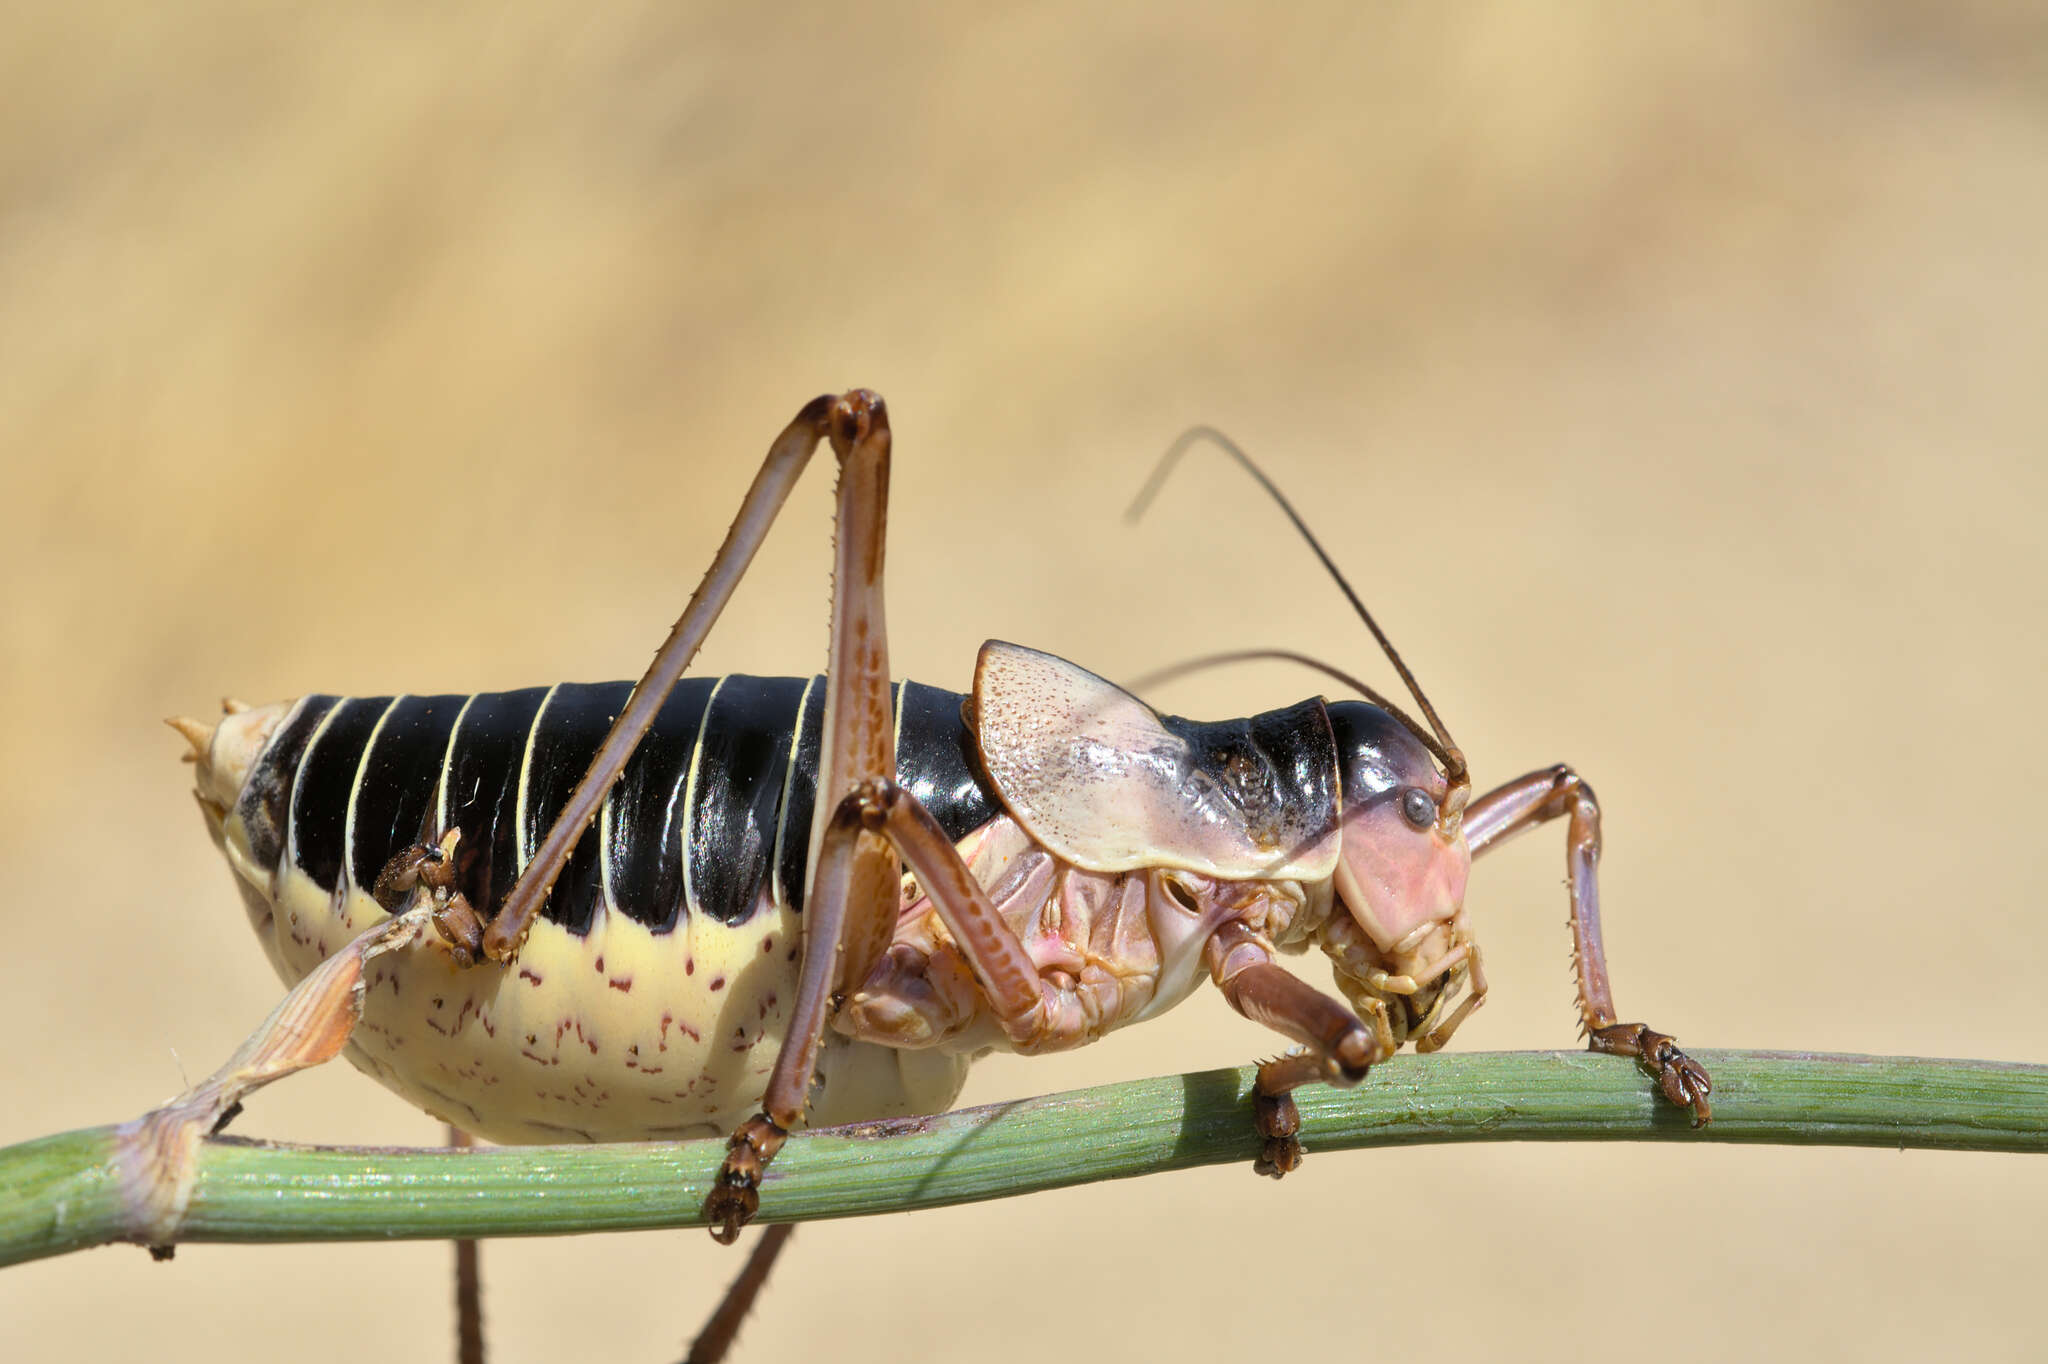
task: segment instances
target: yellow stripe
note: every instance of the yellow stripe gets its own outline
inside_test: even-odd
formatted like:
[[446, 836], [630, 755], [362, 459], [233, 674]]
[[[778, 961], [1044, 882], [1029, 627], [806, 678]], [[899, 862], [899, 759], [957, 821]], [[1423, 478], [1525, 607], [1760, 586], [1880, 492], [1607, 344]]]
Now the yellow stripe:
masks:
[[296, 818], [300, 786], [312, 758], [333, 722], [353, 698], [339, 697], [318, 723], [301, 754], [293, 775], [293, 786], [285, 807], [285, 847], [277, 867], [272, 870], [272, 900], [276, 899], [284, 870], [297, 865]]
[[345, 814], [342, 864], [335, 888], [336, 899], [339, 904], [347, 887], [355, 884], [353, 871], [354, 859], [355, 817], [358, 800], [378, 738], [391, 713], [407, 694], [402, 694], [393, 698], [380, 715], [365, 743], [349, 788], [349, 798]]
[[704, 742], [716, 698], [730, 675], [722, 675], [713, 686], [699, 718], [684, 790], [683, 823], [680, 833], [680, 855], [686, 913], [694, 920], [701, 912], [690, 874], [690, 832], [693, 827], [697, 784]]
[[515, 808], [515, 846], [517, 850], [516, 874], [523, 874], [535, 850], [529, 843], [527, 809], [531, 764], [535, 737], [561, 684], [550, 687], [532, 721], [523, 747]]
[[452, 761], [463, 720], [477, 696], [473, 692], [464, 702], [451, 729], [446, 743], [436, 790], [436, 804], [432, 829], [435, 840], [446, 834], [448, 828], [449, 798], [449, 782], [452, 775]]
[[895, 775], [895, 771], [900, 765], [901, 743], [901, 731], [904, 707], [909, 686], [913, 685], [908, 679], [896, 684], [891, 740], [892, 780]]

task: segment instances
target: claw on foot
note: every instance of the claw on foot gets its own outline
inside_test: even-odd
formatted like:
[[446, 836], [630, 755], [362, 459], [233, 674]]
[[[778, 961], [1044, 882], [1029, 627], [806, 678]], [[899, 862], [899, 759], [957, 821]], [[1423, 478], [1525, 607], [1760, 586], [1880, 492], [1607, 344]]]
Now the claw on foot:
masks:
[[707, 1198], [704, 1208], [705, 1214], [711, 1223], [709, 1230], [714, 1240], [723, 1245], [731, 1245], [735, 1243], [742, 1228], [749, 1223], [758, 1210], [759, 1200], [757, 1189], [733, 1175], [721, 1175], [721, 1182]]
[[703, 1205], [713, 1239], [728, 1246], [735, 1242], [741, 1229], [751, 1221], [759, 1207], [759, 1185], [765, 1169], [786, 1140], [787, 1132], [762, 1113], [746, 1121], [729, 1139], [727, 1152], [713, 1188]]
[[431, 919], [441, 942], [457, 966], [466, 968], [479, 962], [483, 956], [483, 927], [473, 908], [461, 893], [455, 892], [444, 902], [436, 904]]
[[1612, 1025], [1591, 1030], [1589, 1037], [1590, 1050], [1637, 1058], [1645, 1071], [1657, 1080], [1661, 1092], [1672, 1105], [1692, 1111], [1694, 1128], [1706, 1126], [1712, 1120], [1710, 1075], [1701, 1066], [1677, 1047], [1675, 1039], [1639, 1023]]
[[1264, 1141], [1261, 1153], [1254, 1163], [1255, 1173], [1278, 1180], [1299, 1167], [1303, 1157], [1298, 1137], [1300, 1122], [1298, 1109], [1291, 1095], [1268, 1096], [1254, 1092], [1256, 1128]]

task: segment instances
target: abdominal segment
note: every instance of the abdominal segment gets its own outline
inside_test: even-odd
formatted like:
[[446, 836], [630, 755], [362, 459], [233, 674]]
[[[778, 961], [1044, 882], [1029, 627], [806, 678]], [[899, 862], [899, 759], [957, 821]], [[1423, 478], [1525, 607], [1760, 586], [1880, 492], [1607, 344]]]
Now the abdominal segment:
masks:
[[[491, 1140], [514, 1142], [641, 1139], [722, 1134], [756, 1111], [792, 1007], [802, 947], [800, 910], [822, 704], [822, 680], [729, 677], [680, 683], [577, 849], [514, 963], [459, 968], [432, 942], [376, 959], [367, 975], [364, 1017], [349, 1050], [357, 1064], [430, 1113]], [[281, 721], [222, 824], [222, 840], [271, 959], [289, 983], [386, 915], [367, 890], [393, 853], [457, 828], [457, 886], [487, 920], [581, 774], [631, 688], [622, 682], [471, 696], [303, 699]], [[821, 1060], [811, 1120], [833, 1121], [942, 1110], [965, 1078], [966, 1057], [887, 1051], [831, 1037]], [[956, 696], [906, 683], [897, 693], [903, 765], [958, 827], [982, 816], [988, 799], [969, 766]]]

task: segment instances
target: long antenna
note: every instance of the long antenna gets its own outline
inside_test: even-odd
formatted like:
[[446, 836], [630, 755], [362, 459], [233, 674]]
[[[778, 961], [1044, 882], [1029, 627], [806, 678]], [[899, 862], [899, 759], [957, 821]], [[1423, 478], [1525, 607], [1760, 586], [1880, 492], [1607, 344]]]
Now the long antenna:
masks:
[[1286, 496], [1235, 442], [1216, 428], [1203, 425], [1190, 428], [1172, 443], [1126, 513], [1127, 521], [1135, 522], [1142, 516], [1185, 451], [1197, 442], [1208, 441], [1233, 458], [1274, 500], [1304, 538], [1382, 648], [1441, 742], [1440, 756], [1446, 767], [1446, 778], [1454, 790], [1468, 781], [1464, 758], [1409, 668], [1325, 549]]

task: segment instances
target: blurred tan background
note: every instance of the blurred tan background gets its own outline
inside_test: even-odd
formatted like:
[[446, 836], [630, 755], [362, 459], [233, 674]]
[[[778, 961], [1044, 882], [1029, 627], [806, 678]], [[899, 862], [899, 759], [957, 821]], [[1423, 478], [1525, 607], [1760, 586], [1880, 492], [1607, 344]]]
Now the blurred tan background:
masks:
[[[15, 11], [0, 46], [0, 832], [2, 1142], [133, 1115], [219, 1062], [278, 994], [190, 802], [163, 715], [316, 690], [473, 689], [636, 674], [701, 571], [769, 437], [813, 393], [864, 383], [889, 396], [898, 432], [889, 594], [898, 673], [961, 687], [985, 636], [1027, 641], [1122, 678], [1205, 649], [1285, 644], [1386, 673], [1280, 517], [1217, 459], [1193, 461], [1145, 527], [1117, 517], [1165, 441], [1197, 420], [1224, 425], [1303, 501], [1424, 679], [1486, 783], [1569, 758], [1607, 807], [1609, 944], [1620, 1006], [1694, 1044], [2048, 1060], [2042, 705], [2048, 496], [2048, 18], [2023, 3], [1593, 7], [1343, 5], [1255, 18], [1218, 8], [1040, 5], [999, 17], [505, 4], [294, 11], [194, 2]], [[1281, 1188], [1225, 1168], [918, 1216], [807, 1228], [742, 1359], [1343, 1358], [2038, 1357], [2048, 1165], [2013, 1157], [1699, 1146], [1461, 1147], [1315, 1157]], [[446, 1359], [445, 1245], [185, 1249], [169, 1267], [122, 1247], [0, 1273], [0, 1354], [9, 1359]], [[672, 1358], [738, 1260], [696, 1232], [491, 1245], [485, 1267], [500, 1360]], [[1471, 894], [1496, 992], [1456, 1040], [1467, 1051], [1571, 1044], [1559, 836], [1544, 832], [1481, 864]], [[823, 658], [829, 476], [802, 492], [703, 658], [706, 669], [809, 673]], [[969, 1101], [1249, 1060], [1273, 1044], [1209, 999], [1069, 1058], [986, 1063]], [[264, 1093], [239, 1130], [309, 1141], [433, 1142], [435, 1125], [341, 1066]], [[1271, 708], [1319, 688], [1305, 673], [1242, 669], [1176, 685], [1157, 699], [1197, 715]]]

